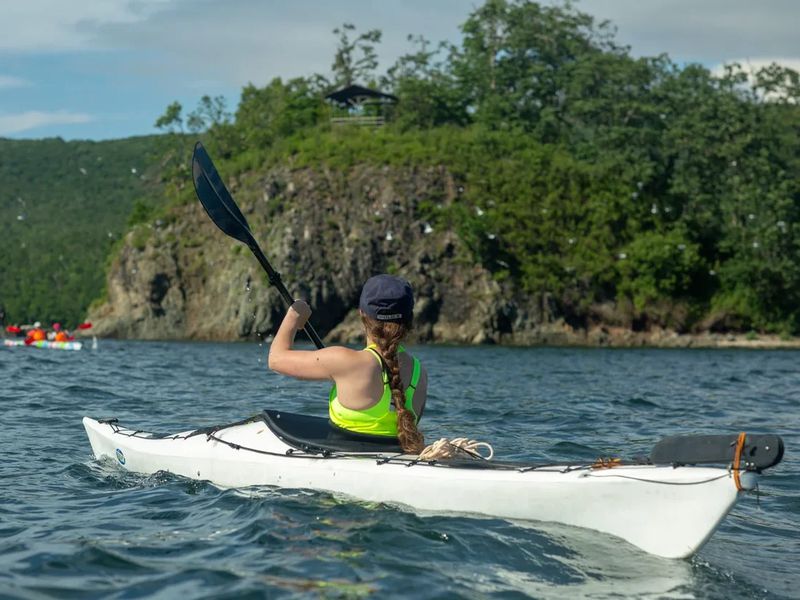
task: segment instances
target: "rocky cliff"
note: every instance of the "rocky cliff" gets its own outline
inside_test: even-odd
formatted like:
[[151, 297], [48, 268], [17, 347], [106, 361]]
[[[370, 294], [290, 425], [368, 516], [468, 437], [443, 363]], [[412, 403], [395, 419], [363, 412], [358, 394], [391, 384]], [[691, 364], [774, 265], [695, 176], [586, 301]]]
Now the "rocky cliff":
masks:
[[[406, 277], [416, 289], [415, 336], [418, 341], [465, 343], [703, 346], [797, 346], [798, 341], [703, 332], [685, 336], [657, 327], [637, 328], [631, 308], [614, 304], [595, 305], [578, 321], [559, 314], [551, 298], [525, 294], [508, 282], [499, 283], [483, 266], [476, 264], [461, 239], [445, 225], [426, 221], [426, 207], [459, 202], [459, 187], [445, 168], [408, 169], [362, 166], [345, 172], [325, 169], [293, 169], [285, 166], [227, 182], [263, 249], [293, 295], [308, 300], [314, 310], [312, 324], [329, 341], [358, 341], [361, 331], [356, 308], [362, 282], [375, 273], [390, 272]], [[274, 333], [284, 313], [284, 304], [247, 248], [218, 231], [197, 201], [173, 210], [170, 216], [129, 232], [107, 275], [107, 301], [89, 311], [96, 335], [121, 338], [231, 340], [260, 338]]]
[[[484, 268], [475, 264], [457, 235], [445, 227], [425, 221], [420, 206], [458, 201], [458, 187], [445, 169], [403, 170], [365, 166], [347, 171], [278, 168], [228, 183], [255, 235], [275, 268], [282, 272], [287, 288], [297, 297], [307, 299], [315, 311], [312, 320], [318, 331], [330, 340], [352, 340], [358, 336], [357, 302], [361, 284], [371, 275], [382, 272], [396, 273], [409, 279], [416, 290], [415, 335], [425, 341], [482, 343], [496, 341], [524, 343], [559, 334], [563, 326], [539, 299], [526, 298], [498, 284]], [[285, 308], [247, 248], [218, 231], [197, 202], [177, 209], [167, 223], [161, 220], [129, 233], [108, 274], [107, 301], [89, 314], [98, 335], [150, 339], [240, 339], [275, 332]]]

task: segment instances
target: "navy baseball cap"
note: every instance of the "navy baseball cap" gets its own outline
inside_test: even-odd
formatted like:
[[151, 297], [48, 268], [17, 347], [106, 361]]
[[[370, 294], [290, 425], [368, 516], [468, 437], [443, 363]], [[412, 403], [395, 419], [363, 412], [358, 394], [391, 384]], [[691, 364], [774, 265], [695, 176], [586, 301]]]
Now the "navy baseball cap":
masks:
[[392, 321], [396, 322], [407, 321], [412, 318], [414, 302], [412, 287], [405, 279], [385, 274], [374, 276], [367, 280], [363, 287], [360, 298], [359, 308], [367, 317], [382, 321]]

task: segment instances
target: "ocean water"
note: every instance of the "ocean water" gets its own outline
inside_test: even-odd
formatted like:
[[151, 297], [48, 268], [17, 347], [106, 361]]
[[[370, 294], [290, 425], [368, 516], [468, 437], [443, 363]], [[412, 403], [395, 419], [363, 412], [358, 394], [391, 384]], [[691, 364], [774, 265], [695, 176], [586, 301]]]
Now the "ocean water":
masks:
[[295, 381], [267, 372], [266, 347], [256, 344], [149, 343], [101, 341], [96, 351], [67, 352], [26, 348], [0, 348], [0, 597], [41, 598], [620, 598], [799, 598], [800, 586], [800, 351], [578, 349], [422, 346], [415, 349], [430, 371], [430, 396], [422, 426], [429, 439], [464, 434], [491, 442], [499, 459], [556, 460], [645, 455], [661, 436], [679, 433], [775, 432], [784, 436], [786, 459], [762, 479], [760, 495], [745, 495], [705, 547], [689, 562], [656, 558], [605, 534], [549, 524], [519, 524], [496, 519], [419, 515], [390, 506], [347, 501], [325, 493], [267, 488], [231, 490], [162, 473], [146, 476], [125, 472], [112, 463], [94, 461], [80, 420], [84, 416], [117, 416], [124, 425], [165, 433], [238, 420], [267, 407], [325, 415], [327, 388], [321, 383]]

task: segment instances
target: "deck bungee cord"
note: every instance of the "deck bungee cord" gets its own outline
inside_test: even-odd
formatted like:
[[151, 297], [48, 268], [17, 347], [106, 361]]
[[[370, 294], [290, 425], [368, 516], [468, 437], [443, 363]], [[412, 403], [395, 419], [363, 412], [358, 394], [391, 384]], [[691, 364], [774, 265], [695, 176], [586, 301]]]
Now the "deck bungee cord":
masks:
[[[584, 464], [564, 463], [523, 464], [494, 461], [489, 463], [494, 454], [490, 444], [464, 438], [440, 439], [418, 455], [411, 455], [401, 452], [396, 453], [372, 452], [343, 452], [316, 447], [312, 445], [298, 444], [280, 452], [265, 450], [229, 441], [216, 435], [220, 432], [253, 423], [271, 424], [261, 413], [232, 423], [210, 426], [176, 434], [155, 434], [139, 430], [127, 430], [121, 427], [117, 418], [98, 419], [98, 423], [109, 425], [115, 435], [153, 441], [162, 440], [187, 440], [198, 436], [205, 437], [206, 442], [216, 442], [234, 450], [281, 458], [328, 459], [351, 459], [374, 460], [377, 465], [400, 464], [408, 467], [417, 466], [442, 467], [461, 469], [483, 469], [524, 473], [535, 471], [561, 473], [584, 471], [583, 477], [591, 477], [593, 471], [604, 470], [622, 466], [656, 466], [650, 460], [643, 458], [626, 462], [619, 458], [600, 458]], [[744, 490], [740, 479], [735, 479], [738, 471], [731, 462], [723, 473], [704, 480], [685, 482], [665, 481], [614, 473], [602, 476], [634, 480], [638, 482], [662, 485], [701, 485], [733, 476], [737, 490]], [[478, 447], [488, 447], [490, 454], [486, 458], [477, 452]], [[429, 448], [435, 448], [438, 452], [425, 454]], [[673, 463], [672, 468], [678, 468], [679, 464]], [[472, 460], [464, 462], [464, 457]], [[741, 449], [737, 454], [741, 457]]]
[[[649, 457], [627, 460], [605, 458], [577, 463], [532, 463], [477, 459], [460, 451], [450, 458], [423, 460], [417, 455], [403, 453], [396, 444], [345, 437], [324, 418], [269, 410], [233, 423], [204, 427], [169, 435], [160, 435], [123, 427], [116, 419], [83, 419], [95, 458], [108, 457], [129, 471], [151, 474], [161, 471], [225, 487], [273, 486], [295, 489], [311, 489], [342, 495], [360, 501], [378, 502], [438, 514], [467, 514], [526, 521], [549, 521], [597, 530], [622, 538], [648, 552], [671, 559], [692, 556], [712, 534], [743, 492], [756, 489], [759, 473], [780, 461], [783, 444], [776, 435], [745, 435], [743, 444], [736, 444], [740, 436], [690, 436], [667, 438], [656, 444]], [[738, 487], [734, 482], [733, 458], [740, 457]], [[713, 462], [723, 467], [702, 466], [703, 462]]]

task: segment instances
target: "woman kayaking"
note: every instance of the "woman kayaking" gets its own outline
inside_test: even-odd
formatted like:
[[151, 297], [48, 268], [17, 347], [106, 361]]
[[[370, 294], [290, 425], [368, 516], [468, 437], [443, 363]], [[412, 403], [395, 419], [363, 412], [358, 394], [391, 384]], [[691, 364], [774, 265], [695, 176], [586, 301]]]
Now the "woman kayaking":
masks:
[[329, 418], [334, 425], [351, 432], [397, 438], [404, 451], [417, 454], [424, 448], [424, 438], [416, 427], [425, 405], [427, 393], [427, 374], [417, 358], [406, 352], [400, 343], [411, 329], [414, 303], [412, 287], [403, 279], [385, 274], [371, 277], [363, 287], [359, 304], [359, 310], [365, 331], [366, 348], [360, 352], [339, 345], [311, 351], [299, 351], [292, 348], [296, 332], [303, 328], [311, 314], [310, 308], [304, 301], [295, 301], [288, 310], [271, 345], [268, 364], [271, 369], [281, 374], [301, 379], [318, 380], [330, 379], [334, 384], [329, 396]]

